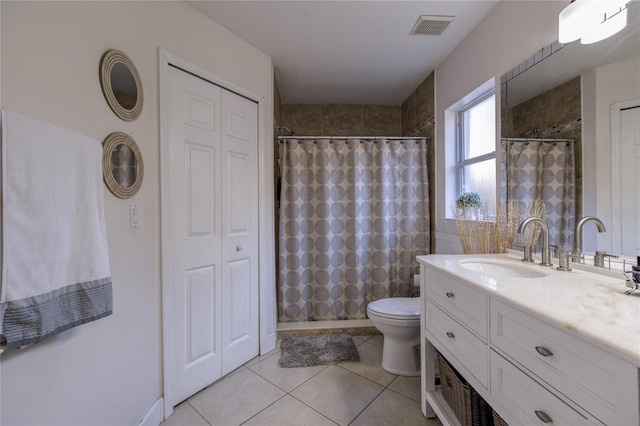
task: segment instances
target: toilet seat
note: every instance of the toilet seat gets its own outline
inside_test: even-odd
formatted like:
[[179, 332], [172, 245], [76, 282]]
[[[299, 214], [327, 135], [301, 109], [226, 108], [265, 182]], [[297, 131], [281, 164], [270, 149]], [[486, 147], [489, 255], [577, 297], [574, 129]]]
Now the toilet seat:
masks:
[[398, 297], [400, 298], [389, 298], [377, 300], [368, 304], [368, 313], [384, 318], [400, 320], [419, 320], [420, 316], [420, 298]]

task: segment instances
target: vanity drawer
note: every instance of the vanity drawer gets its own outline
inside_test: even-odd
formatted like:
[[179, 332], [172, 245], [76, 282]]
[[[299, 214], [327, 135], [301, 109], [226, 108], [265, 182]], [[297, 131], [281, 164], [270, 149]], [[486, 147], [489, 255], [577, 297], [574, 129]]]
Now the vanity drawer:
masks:
[[487, 303], [487, 296], [473, 287], [458, 280], [448, 274], [436, 270], [428, 272], [426, 290], [426, 297], [442, 307], [446, 311], [455, 317], [468, 328], [478, 334], [485, 342], [487, 338]]
[[[491, 350], [491, 391], [493, 395], [500, 399], [511, 415], [523, 425], [543, 425], [547, 423], [559, 425], [586, 425], [601, 424], [596, 420], [577, 411], [551, 392], [516, 367], [507, 360], [495, 352]], [[510, 418], [510, 425], [513, 426], [514, 421]]]
[[638, 406], [638, 370], [634, 365], [571, 334], [497, 300], [491, 298], [491, 346], [520, 364], [535, 375], [606, 424], [639, 424]]
[[444, 312], [434, 304], [427, 300], [425, 314], [425, 330], [432, 335], [442, 347], [437, 349], [445, 349], [449, 353], [477, 380], [488, 390], [488, 346], [459, 323]]

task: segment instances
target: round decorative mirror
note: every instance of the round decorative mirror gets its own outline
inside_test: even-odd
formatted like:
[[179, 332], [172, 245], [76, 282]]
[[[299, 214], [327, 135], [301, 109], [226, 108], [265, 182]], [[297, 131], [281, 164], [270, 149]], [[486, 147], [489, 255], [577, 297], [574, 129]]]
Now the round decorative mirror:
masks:
[[117, 197], [124, 199], [132, 197], [139, 189], [142, 183], [144, 170], [141, 152], [136, 142], [127, 134], [120, 132], [114, 132], [107, 137], [103, 143], [103, 156], [102, 160], [104, 181], [109, 190]]
[[118, 50], [113, 49], [106, 52], [102, 57], [100, 64], [100, 80], [103, 93], [107, 102], [115, 114], [122, 119], [126, 121], [132, 121], [138, 118], [142, 110], [143, 100], [143, 93], [141, 81], [137, 71], [133, 63], [128, 56]]

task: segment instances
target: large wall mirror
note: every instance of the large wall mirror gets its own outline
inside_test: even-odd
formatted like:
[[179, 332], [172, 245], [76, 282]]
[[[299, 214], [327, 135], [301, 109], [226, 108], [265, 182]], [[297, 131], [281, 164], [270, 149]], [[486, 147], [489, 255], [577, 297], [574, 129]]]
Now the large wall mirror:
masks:
[[577, 217], [596, 216], [605, 224], [606, 232], [598, 234], [596, 226], [587, 223], [583, 229], [583, 246], [585, 253], [600, 250], [631, 257], [640, 254], [640, 131], [640, 96], [640, 3], [633, 2], [628, 4], [628, 23], [623, 31], [601, 42], [585, 45], [577, 41], [564, 45], [555, 43], [542, 49], [502, 78], [502, 118], [503, 198], [519, 201], [521, 218], [543, 209], [550, 232], [550, 244], [560, 244], [570, 251], [574, 241], [574, 228]]

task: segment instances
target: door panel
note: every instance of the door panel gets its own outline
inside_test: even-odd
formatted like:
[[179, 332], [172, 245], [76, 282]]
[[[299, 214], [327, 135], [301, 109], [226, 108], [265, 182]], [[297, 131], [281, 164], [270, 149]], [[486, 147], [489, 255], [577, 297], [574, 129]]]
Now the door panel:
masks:
[[215, 163], [215, 149], [204, 146], [198, 146], [190, 143], [185, 145], [186, 171], [187, 175], [186, 187], [189, 192], [188, 199], [190, 204], [187, 206], [189, 218], [187, 235], [190, 237], [211, 237], [215, 236], [216, 232], [214, 228], [215, 218], [215, 181], [214, 177]]
[[[246, 208], [251, 205], [251, 192], [241, 190], [235, 191], [229, 191], [228, 207], [230, 224], [229, 222], [228, 236], [237, 235], [250, 235], [251, 231], [251, 211]], [[229, 152], [227, 162], [227, 182], [233, 182], [234, 188], [251, 189], [249, 181], [251, 173], [251, 168], [250, 166], [251, 158], [244, 154], [233, 152]]]
[[250, 270], [251, 259], [242, 259], [229, 263], [228, 268], [229, 272], [228, 276], [229, 280], [230, 298], [232, 302], [229, 307], [228, 315], [229, 325], [229, 344], [233, 345], [246, 338], [251, 336], [250, 319], [250, 315], [245, 314], [251, 310], [250, 302], [251, 282]]
[[170, 251], [170, 278], [172, 311], [171, 332], [171, 357], [173, 365], [174, 405], [195, 393], [221, 377], [221, 334], [215, 330], [221, 330], [221, 251], [220, 218], [214, 214], [220, 207], [221, 150], [220, 117], [221, 89], [171, 67], [169, 71], [169, 170], [169, 234], [166, 246]]
[[223, 318], [227, 321], [227, 327], [223, 328], [222, 344], [223, 348], [222, 372], [226, 374], [244, 363], [249, 355], [256, 356], [259, 350], [258, 270], [257, 266], [258, 252], [258, 179], [257, 107], [255, 103], [225, 91], [222, 98], [222, 155], [224, 159], [224, 174], [226, 181], [222, 189], [222, 261], [225, 266], [222, 275]]
[[215, 101], [187, 91], [184, 95], [185, 109], [184, 108], [185, 117], [185, 124], [206, 130], [212, 131], [216, 131], [216, 103]]
[[[250, 142], [251, 136], [251, 130], [252, 122], [250, 112], [249, 113], [245, 111], [231, 107], [227, 107], [227, 134], [234, 138]], [[256, 124], [254, 120], [254, 125]]]
[[185, 302], [184, 309], [189, 320], [185, 323], [186, 328], [184, 352], [186, 356], [185, 365], [189, 368], [192, 364], [215, 354], [216, 349], [215, 340], [216, 335], [215, 322], [211, 306], [215, 306], [216, 291], [215, 266], [211, 265], [185, 272]]

